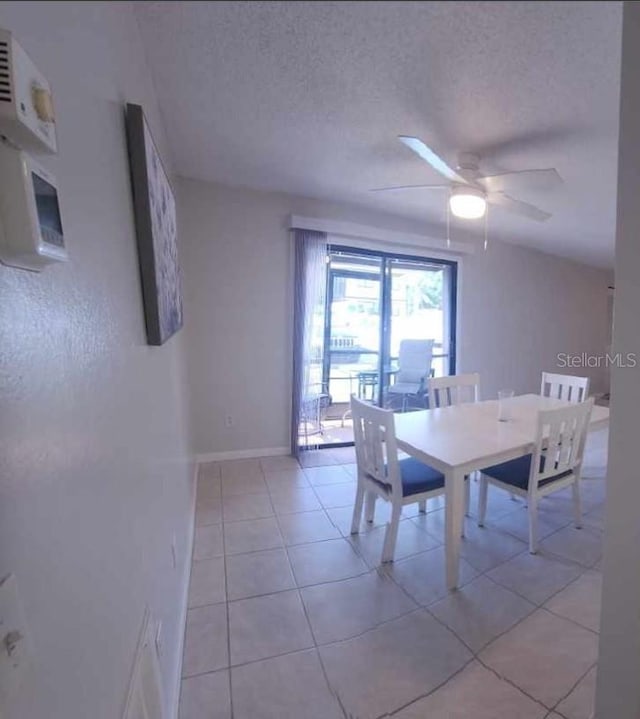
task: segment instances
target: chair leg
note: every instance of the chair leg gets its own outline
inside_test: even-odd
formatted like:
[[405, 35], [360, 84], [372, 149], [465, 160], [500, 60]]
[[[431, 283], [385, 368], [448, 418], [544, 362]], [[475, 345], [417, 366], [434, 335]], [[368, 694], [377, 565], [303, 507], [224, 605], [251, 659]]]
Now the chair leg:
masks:
[[580, 480], [578, 477], [573, 483], [572, 487], [574, 506], [574, 511], [575, 525], [576, 529], [582, 529], [582, 508], [580, 488], [579, 484]]
[[382, 563], [393, 561], [402, 507], [402, 504], [393, 504], [392, 507], [391, 519], [387, 526], [383, 548], [382, 557]]
[[481, 474], [480, 477], [479, 502], [478, 515], [478, 526], [484, 526], [486, 513], [488, 494], [488, 482], [487, 477]]
[[468, 475], [465, 479], [465, 516], [470, 517], [471, 490], [471, 479]]
[[529, 528], [529, 550], [530, 554], [537, 554], [538, 532], [538, 523], [537, 500], [536, 498], [530, 496], [528, 502]]
[[419, 512], [423, 514], [427, 513], [426, 512], [426, 500], [423, 500], [419, 502]]
[[369, 523], [373, 523], [375, 514], [375, 506], [377, 495], [373, 492], [368, 491], [365, 495], [365, 520]]
[[351, 530], [351, 534], [357, 534], [359, 531], [361, 521], [364, 497], [365, 492], [363, 486], [359, 483], [358, 483], [352, 519]]

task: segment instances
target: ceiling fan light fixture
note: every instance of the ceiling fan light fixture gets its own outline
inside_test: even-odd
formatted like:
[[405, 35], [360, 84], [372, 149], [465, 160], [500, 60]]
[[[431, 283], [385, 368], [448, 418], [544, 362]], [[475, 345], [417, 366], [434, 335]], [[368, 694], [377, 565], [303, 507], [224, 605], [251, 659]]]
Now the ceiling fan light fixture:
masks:
[[461, 186], [452, 187], [449, 203], [451, 212], [455, 217], [463, 219], [477, 219], [481, 218], [485, 215], [487, 207], [487, 203], [485, 195], [480, 189], [470, 186]]

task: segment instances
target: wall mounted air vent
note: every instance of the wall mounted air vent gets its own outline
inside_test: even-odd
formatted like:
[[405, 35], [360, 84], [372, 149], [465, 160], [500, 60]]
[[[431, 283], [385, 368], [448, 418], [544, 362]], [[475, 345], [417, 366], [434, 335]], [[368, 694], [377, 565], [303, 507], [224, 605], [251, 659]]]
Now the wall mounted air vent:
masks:
[[51, 89], [48, 82], [9, 31], [0, 29], [0, 135], [17, 148], [38, 153], [56, 153], [57, 147], [55, 122]]
[[8, 43], [5, 41], [0, 41], [0, 102], [11, 102], [12, 98], [10, 78], [9, 61], [9, 56]]

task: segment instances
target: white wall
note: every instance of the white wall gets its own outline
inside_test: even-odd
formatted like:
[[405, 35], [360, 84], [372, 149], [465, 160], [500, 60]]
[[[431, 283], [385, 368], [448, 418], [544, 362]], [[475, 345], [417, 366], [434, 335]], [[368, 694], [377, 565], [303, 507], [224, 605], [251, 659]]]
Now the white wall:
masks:
[[481, 251], [463, 260], [460, 305], [459, 349], [462, 371], [480, 371], [482, 379], [482, 393], [485, 398], [495, 397], [500, 388], [513, 389], [517, 392], [539, 392], [541, 370], [591, 377], [591, 392], [598, 393], [607, 390], [605, 367], [562, 368], [559, 364], [557, 354], [604, 356], [607, 348], [609, 327], [607, 286], [612, 283], [612, 273], [589, 267], [523, 247], [491, 241], [486, 252]]
[[[640, 572], [638, 557], [640, 545], [640, 483], [638, 475], [638, 416], [640, 405], [640, 367], [614, 368], [611, 373], [611, 426], [609, 444], [608, 478], [600, 649], [596, 709], [596, 719], [638, 719], [640, 715]], [[640, 87], [637, 82], [640, 63], [640, 3], [625, 3], [624, 12], [619, 146], [615, 310], [613, 340], [613, 352], [634, 353], [640, 358], [640, 212], [638, 202], [640, 194], [640, 129], [638, 123], [640, 112]]]
[[[168, 705], [176, 687], [181, 614], [193, 489], [183, 380], [182, 335], [160, 348], [146, 347], [123, 120], [123, 101], [143, 103], [156, 136], [164, 146], [158, 110], [142, 51], [135, 17], [129, 3], [12, 3], [0, 4], [0, 25], [11, 30], [53, 83], [58, 124], [60, 155], [43, 161], [56, 172], [62, 189], [61, 207], [72, 262], [35, 274], [0, 266], [0, 574], [16, 573], [36, 661], [34, 671], [9, 707], [3, 707], [3, 719], [111, 719], [120, 717], [145, 604], [163, 622], [165, 649], [162, 666]], [[177, 536], [178, 568], [172, 569], [170, 545], [173, 533]]]
[[[288, 446], [292, 328], [292, 283], [291, 246], [287, 225], [289, 213], [344, 220], [386, 228], [398, 233], [426, 234], [419, 225], [380, 213], [281, 194], [249, 191], [182, 179], [178, 183], [178, 204], [184, 241], [186, 315], [192, 320], [187, 330], [194, 447], [199, 454]], [[607, 289], [612, 274], [513, 245], [490, 242], [488, 252], [479, 251], [462, 259], [459, 298], [459, 370], [481, 372], [484, 396], [494, 396], [499, 388], [539, 392], [540, 371], [556, 369], [556, 353], [604, 353], [607, 342]], [[603, 371], [590, 369], [594, 391], [603, 391]], [[234, 427], [225, 427], [225, 415], [233, 415]]]

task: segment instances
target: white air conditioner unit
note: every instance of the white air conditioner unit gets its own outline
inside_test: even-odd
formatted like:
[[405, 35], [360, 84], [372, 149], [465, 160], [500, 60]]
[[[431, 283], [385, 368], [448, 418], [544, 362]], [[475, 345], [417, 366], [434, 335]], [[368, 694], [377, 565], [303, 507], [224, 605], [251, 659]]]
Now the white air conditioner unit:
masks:
[[13, 145], [18, 148], [38, 153], [57, 153], [57, 146], [55, 121], [51, 91], [48, 81], [31, 60], [9, 31], [0, 28], [0, 135], [4, 137]]
[[50, 84], [8, 30], [0, 29], [0, 260], [3, 264], [39, 272], [48, 264], [67, 260], [56, 178], [28, 153], [57, 153], [56, 130]]

